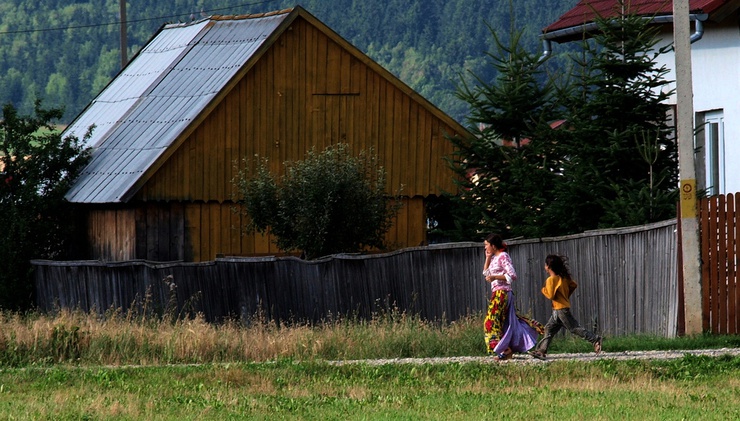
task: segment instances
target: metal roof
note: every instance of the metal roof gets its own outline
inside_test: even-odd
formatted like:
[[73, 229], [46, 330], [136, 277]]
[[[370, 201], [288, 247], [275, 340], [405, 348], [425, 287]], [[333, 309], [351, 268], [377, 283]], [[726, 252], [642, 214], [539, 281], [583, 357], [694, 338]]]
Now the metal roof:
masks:
[[166, 25], [132, 60], [67, 129], [63, 136], [72, 135], [82, 138], [90, 125], [96, 125], [88, 144], [93, 148], [92, 159], [65, 197], [73, 203], [112, 203], [125, 202], [134, 194], [132, 190], [142, 176], [165, 152], [203, 111], [286, 18], [289, 13], [279, 12], [274, 14], [255, 15], [236, 17], [214, 17], [191, 23]]

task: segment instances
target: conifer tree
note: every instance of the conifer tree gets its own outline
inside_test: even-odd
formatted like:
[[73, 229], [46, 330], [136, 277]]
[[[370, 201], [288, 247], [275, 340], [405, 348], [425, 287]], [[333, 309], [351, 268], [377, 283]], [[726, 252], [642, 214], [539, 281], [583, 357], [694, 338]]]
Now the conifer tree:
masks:
[[471, 88], [464, 80], [458, 90], [458, 96], [469, 104], [471, 110], [468, 121], [474, 136], [468, 139], [451, 138], [457, 152], [450, 160], [450, 165], [458, 176], [459, 190], [456, 195], [450, 198], [456, 223], [448, 235], [453, 239], [478, 239], [488, 232], [497, 232], [507, 236], [539, 236], [552, 234], [553, 227], [543, 217], [547, 203], [553, 199], [552, 185], [557, 177], [558, 160], [549, 120], [556, 118], [553, 99], [554, 87], [551, 79], [543, 77], [543, 64], [539, 55], [527, 52], [520, 44], [521, 32], [512, 31], [509, 41], [505, 44], [491, 28], [498, 52], [487, 54], [498, 75], [493, 84], [476, 77], [477, 85]]
[[677, 177], [677, 161], [673, 132], [667, 123], [669, 109], [665, 102], [671, 94], [664, 77], [668, 71], [665, 67], [658, 67], [656, 58], [671, 47], [656, 48], [658, 28], [645, 19], [625, 12], [623, 7], [616, 19], [597, 18], [598, 29], [590, 41], [584, 43], [583, 54], [575, 60], [577, 72], [573, 89], [560, 101], [568, 107], [567, 129], [559, 145], [568, 158], [563, 164], [563, 182], [559, 184], [558, 201], [549, 208], [550, 217], [561, 221], [563, 234], [579, 232], [590, 229], [635, 225], [667, 219], [675, 216]]

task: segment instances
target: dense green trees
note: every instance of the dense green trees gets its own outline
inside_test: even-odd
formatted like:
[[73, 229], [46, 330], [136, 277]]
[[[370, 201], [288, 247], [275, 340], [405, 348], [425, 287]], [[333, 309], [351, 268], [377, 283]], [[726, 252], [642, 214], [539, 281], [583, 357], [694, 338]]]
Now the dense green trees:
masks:
[[669, 109], [665, 102], [672, 93], [667, 88], [667, 68], [657, 66], [655, 57], [668, 51], [670, 47], [655, 50], [659, 29], [636, 15], [624, 15], [617, 22], [604, 20], [598, 22], [600, 30], [594, 36], [592, 42], [584, 43], [582, 55], [575, 57], [574, 84], [568, 95], [561, 96], [567, 109], [569, 133], [561, 139], [564, 152], [570, 158], [563, 163], [564, 182], [560, 186], [560, 196], [568, 198], [572, 205], [559, 214], [571, 216], [561, 222], [564, 232], [578, 232], [596, 228], [635, 225], [667, 219], [675, 216], [678, 180], [677, 151], [672, 129], [667, 123]]
[[4, 105], [0, 128], [0, 219], [0, 308], [27, 308], [32, 302], [33, 285], [30, 276], [30, 259], [50, 259], [64, 257], [64, 253], [68, 251], [75, 227], [73, 214], [64, 199], [72, 181], [87, 162], [89, 156], [83, 146], [84, 141], [73, 137], [63, 138], [53, 126], [63, 114], [60, 109], [44, 109], [37, 101], [34, 116], [20, 115], [12, 105]]
[[[459, 121], [463, 121], [468, 106], [454, 95], [457, 76], [467, 68], [490, 81], [494, 76], [485, 65], [484, 51], [493, 51], [485, 24], [507, 29], [514, 13], [518, 22], [527, 23], [525, 44], [529, 47], [539, 48], [537, 37], [541, 29], [574, 4], [575, 0], [554, 3], [543, 0], [531, 0], [520, 2], [498, 1], [483, 2], [430, 0], [304, 0], [300, 4], [322, 21]], [[0, 103], [12, 103], [21, 113], [32, 114], [35, 99], [41, 97], [52, 107], [65, 107], [64, 122], [70, 122], [120, 70], [119, 33], [119, 1], [98, 2], [78, 0], [12, 0], [0, 3]], [[143, 0], [127, 4], [128, 56], [132, 57], [164, 23], [200, 19], [201, 10], [209, 14], [235, 14], [256, 13], [292, 7], [297, 3], [291, 0], [252, 2], [229, 0], [174, 0], [165, 2]]]
[[473, 128], [474, 138], [450, 138], [456, 147], [456, 153], [449, 162], [458, 176], [459, 190], [449, 197], [458, 221], [455, 227], [438, 227], [453, 239], [470, 240], [480, 238], [482, 231], [503, 233], [509, 236], [535, 237], [553, 235], [558, 232], [556, 222], [547, 218], [550, 203], [557, 198], [553, 186], [557, 181], [562, 160], [554, 138], [558, 133], [550, 125], [550, 120], [558, 117], [554, 80], [543, 77], [544, 65], [539, 54], [533, 54], [522, 48], [521, 31], [514, 32], [507, 43], [500, 40], [493, 29], [492, 35], [497, 44], [497, 52], [489, 54], [490, 63], [496, 70], [499, 77], [491, 84], [478, 77], [474, 86], [461, 81], [459, 96], [471, 106], [468, 120]]
[[[492, 84], [480, 78], [472, 89], [463, 83], [459, 94], [471, 107], [469, 122], [480, 128], [472, 139], [451, 139], [459, 151], [450, 164], [460, 177], [460, 191], [451, 199], [456, 223], [447, 227], [448, 236], [454, 239], [478, 239], [486, 232], [495, 231], [507, 236], [550, 236], [576, 233], [592, 229], [644, 224], [674, 217], [677, 197], [677, 159], [673, 132], [667, 123], [669, 109], [665, 102], [672, 92], [667, 89], [666, 68], [657, 66], [656, 57], [667, 49], [656, 49], [657, 31], [648, 21], [633, 15], [625, 15], [616, 20], [598, 20], [598, 30], [590, 41], [584, 42], [582, 53], [574, 55], [572, 77], [555, 86], [553, 78], [537, 78], [543, 64], [523, 49], [516, 33], [507, 49], [499, 43], [498, 53], [490, 56], [499, 76]], [[552, 129], [544, 122], [558, 118], [565, 119], [560, 129]]]

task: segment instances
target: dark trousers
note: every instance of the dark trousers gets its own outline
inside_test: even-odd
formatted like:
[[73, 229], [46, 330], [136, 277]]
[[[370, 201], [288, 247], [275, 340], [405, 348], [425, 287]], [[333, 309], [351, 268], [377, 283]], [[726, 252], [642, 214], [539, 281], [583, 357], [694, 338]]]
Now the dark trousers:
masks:
[[564, 309], [554, 310], [550, 318], [544, 328], [545, 332], [543, 337], [537, 345], [536, 350], [546, 354], [552, 338], [564, 327], [570, 332], [588, 341], [593, 344], [598, 341], [600, 337], [580, 326], [579, 322], [572, 316], [569, 307]]

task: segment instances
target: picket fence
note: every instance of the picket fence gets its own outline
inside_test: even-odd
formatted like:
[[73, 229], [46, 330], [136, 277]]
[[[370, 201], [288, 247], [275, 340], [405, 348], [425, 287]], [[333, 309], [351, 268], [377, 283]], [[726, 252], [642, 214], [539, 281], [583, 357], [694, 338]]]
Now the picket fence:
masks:
[[[102, 313], [109, 311], [172, 313], [175, 317], [202, 313], [207, 321], [218, 322], [227, 319], [253, 320], [256, 315], [280, 323], [317, 322], [344, 317], [366, 319], [391, 311], [405, 312], [435, 322], [450, 322], [469, 315], [478, 316], [485, 311], [489, 292], [481, 274], [484, 254], [482, 243], [450, 243], [404, 249], [392, 253], [364, 255], [336, 255], [313, 261], [306, 261], [293, 257], [229, 257], [201, 263], [134, 261], [119, 262], [38, 260], [33, 262], [38, 309], [52, 312], [62, 308]], [[676, 336], [678, 303], [676, 256], [676, 220], [636, 227], [594, 231], [571, 236], [509, 241], [511, 255], [519, 276], [515, 286], [517, 309], [545, 323], [550, 314], [550, 305], [539, 292], [545, 278], [544, 259], [551, 252], [569, 256], [572, 272], [579, 285], [572, 299], [574, 315], [586, 326], [606, 335], [651, 334], [668, 337]]]

